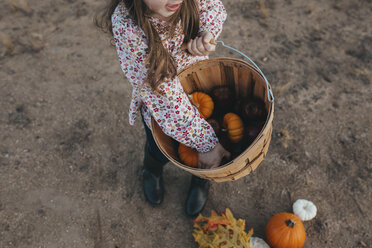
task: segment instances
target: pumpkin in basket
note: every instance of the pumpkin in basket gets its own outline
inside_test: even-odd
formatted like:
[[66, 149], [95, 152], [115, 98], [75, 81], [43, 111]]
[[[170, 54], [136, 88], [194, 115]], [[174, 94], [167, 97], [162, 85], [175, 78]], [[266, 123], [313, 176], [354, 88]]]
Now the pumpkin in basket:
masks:
[[179, 156], [182, 162], [189, 166], [193, 167], [197, 167], [198, 159], [198, 153], [191, 148], [182, 144], [179, 144], [178, 151]]
[[302, 221], [298, 217], [293, 214], [289, 213], [279, 213], [271, 218], [266, 226], [265, 231], [266, 238], [271, 247], [278, 248], [302, 248], [304, 244], [306, 239], [306, 235], [304, 227]]
[[240, 117], [237, 115], [233, 113], [228, 113], [224, 116], [223, 121], [223, 125], [224, 131], [227, 131], [228, 136], [232, 143], [237, 143], [242, 140], [242, 139], [244, 135], [244, 126], [242, 121]]
[[192, 103], [192, 104], [196, 106], [200, 114], [204, 119], [208, 119], [212, 114], [214, 109], [214, 103], [211, 97], [208, 95], [204, 93], [200, 92], [195, 92], [190, 95], [189, 96], [190, 100]]

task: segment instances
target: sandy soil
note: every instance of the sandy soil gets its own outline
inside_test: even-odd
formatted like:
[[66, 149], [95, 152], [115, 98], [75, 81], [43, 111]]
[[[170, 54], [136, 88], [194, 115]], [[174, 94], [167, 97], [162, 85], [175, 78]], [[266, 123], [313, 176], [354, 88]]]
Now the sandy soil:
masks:
[[[104, 1], [77, 1], [67, 0], [45, 1], [29, 1], [29, 8], [15, 10], [7, 2], [13, 2], [19, 6], [20, 0], [0, 1], [0, 32], [5, 45], [1, 44], [0, 69], [0, 247], [196, 247], [192, 237], [192, 221], [184, 215], [184, 206], [190, 175], [170, 164], [165, 169], [166, 194], [164, 204], [154, 209], [145, 202], [140, 182], [144, 140], [144, 131], [140, 122], [133, 127], [128, 124], [128, 110], [131, 89], [120, 68], [115, 50], [110, 45], [110, 38], [97, 30], [91, 21], [94, 15]], [[353, 1], [347, 0], [308, 1], [302, 0], [266, 0], [261, 8], [259, 1], [223, 0], [229, 15], [220, 39], [248, 54], [260, 65], [273, 86], [276, 99], [273, 137], [267, 157], [255, 172], [235, 182], [212, 184], [209, 201], [203, 213], [208, 214], [214, 209], [220, 212], [229, 207], [237, 217], [246, 219], [248, 228], [254, 227], [255, 236], [264, 237], [264, 226], [273, 214], [290, 210], [294, 201], [299, 198], [311, 199], [318, 207], [317, 218], [304, 224], [308, 235], [305, 247], [372, 247], [371, 138], [372, 107], [371, 103], [372, 27], [372, 2], [368, 0]], [[220, 47], [214, 56], [239, 57]], [[15, 48], [9, 51], [10, 44], [6, 35]]]

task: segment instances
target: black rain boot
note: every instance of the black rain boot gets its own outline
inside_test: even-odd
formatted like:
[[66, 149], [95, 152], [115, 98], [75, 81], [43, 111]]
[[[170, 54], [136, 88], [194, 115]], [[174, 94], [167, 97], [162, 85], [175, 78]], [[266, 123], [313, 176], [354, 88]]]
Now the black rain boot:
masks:
[[163, 176], [162, 178], [163, 167], [165, 163], [160, 162], [151, 156], [145, 148], [144, 164], [143, 169], [143, 187], [145, 196], [147, 201], [151, 204], [155, 206], [160, 205], [163, 200], [164, 193]]
[[194, 218], [202, 211], [207, 201], [210, 184], [209, 180], [200, 178], [196, 176], [193, 175], [191, 180], [190, 187], [188, 195], [185, 206], [185, 212], [187, 216]]

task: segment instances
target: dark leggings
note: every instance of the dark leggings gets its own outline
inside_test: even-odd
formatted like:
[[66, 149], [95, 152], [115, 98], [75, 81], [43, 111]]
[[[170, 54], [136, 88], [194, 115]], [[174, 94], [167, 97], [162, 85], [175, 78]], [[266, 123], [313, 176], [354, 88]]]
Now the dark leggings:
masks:
[[168, 162], [169, 162], [168, 158], [161, 152], [156, 143], [154, 139], [151, 131], [147, 126], [143, 119], [142, 117], [142, 119], [146, 135], [146, 141], [145, 148], [145, 152], [149, 152], [150, 155], [155, 159], [161, 163], [164, 164]]

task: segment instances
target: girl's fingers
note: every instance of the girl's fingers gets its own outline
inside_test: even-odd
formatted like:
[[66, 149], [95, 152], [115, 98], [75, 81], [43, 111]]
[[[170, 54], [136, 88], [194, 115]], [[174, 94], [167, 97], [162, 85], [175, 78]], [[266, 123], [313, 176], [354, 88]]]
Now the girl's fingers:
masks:
[[216, 168], [221, 164], [219, 163], [221, 162], [217, 163], [211, 166], [210, 169], [215, 168]]
[[187, 49], [191, 54], [192, 52], [192, 44], [194, 40], [191, 39], [187, 44]]
[[201, 167], [202, 165], [200, 161], [199, 159], [197, 163], [197, 168], [203, 168]]
[[231, 155], [231, 153], [221, 146], [222, 148], [222, 158], [225, 157], [227, 159], [229, 159]]
[[226, 151], [224, 156], [225, 156], [226, 159], [230, 159], [231, 155], [231, 153], [227, 151]]
[[216, 45], [214, 45], [207, 43], [209, 44], [204, 44], [204, 47], [207, 52], [214, 52], [215, 50]]
[[203, 38], [203, 42], [205, 50], [209, 52], [211, 52], [215, 51], [215, 47], [217, 46], [209, 43], [214, 39], [213, 35], [209, 32], [205, 32], [202, 37]]
[[204, 163], [199, 159], [198, 158], [197, 168], [203, 169], [207, 166], [204, 165], [206, 164]]
[[196, 39], [197, 39], [196, 37], [193, 41], [192, 39], [191, 46], [191, 50], [189, 50], [193, 55], [197, 56], [198, 55], [196, 51]]
[[207, 43], [207, 44], [203, 42], [203, 37], [198, 37], [196, 40], [197, 44], [196, 46], [198, 50], [201, 55], [199, 56], [208, 56], [210, 52], [215, 51], [215, 45], [214, 45]]
[[197, 37], [193, 40], [190, 40], [187, 44], [187, 49], [192, 55], [197, 56], [208, 56], [210, 52], [216, 51], [215, 50], [216, 45], [215, 45], [208, 43], [204, 43], [204, 38], [203, 36], [201, 37]]
[[[208, 43], [210, 42], [206, 43], [204, 41], [204, 37], [206, 36], [202, 36], [198, 41], [198, 45], [197, 46], [199, 51], [205, 56], [209, 55], [209, 53], [215, 51], [215, 47], [216, 47], [215, 45]], [[213, 37], [212, 34], [211, 37]]]
[[194, 43], [193, 48], [195, 53], [200, 56], [203, 56], [203, 51], [200, 51], [199, 49], [200, 39], [201, 41], [200, 37], [196, 37]]
[[198, 44], [198, 40], [200, 40], [200, 37], [197, 37], [193, 42], [192, 46], [192, 50], [195, 54], [199, 56], [203, 56], [203, 55], [199, 50], [197, 46]]
[[205, 46], [203, 42], [203, 38], [202, 37], [198, 37], [197, 39], [196, 46], [199, 52], [203, 54], [205, 53], [205, 49], [204, 45]]
[[209, 44], [212, 39], [214, 38], [213, 36], [210, 32], [206, 32], [203, 36], [203, 43], [205, 44]]

